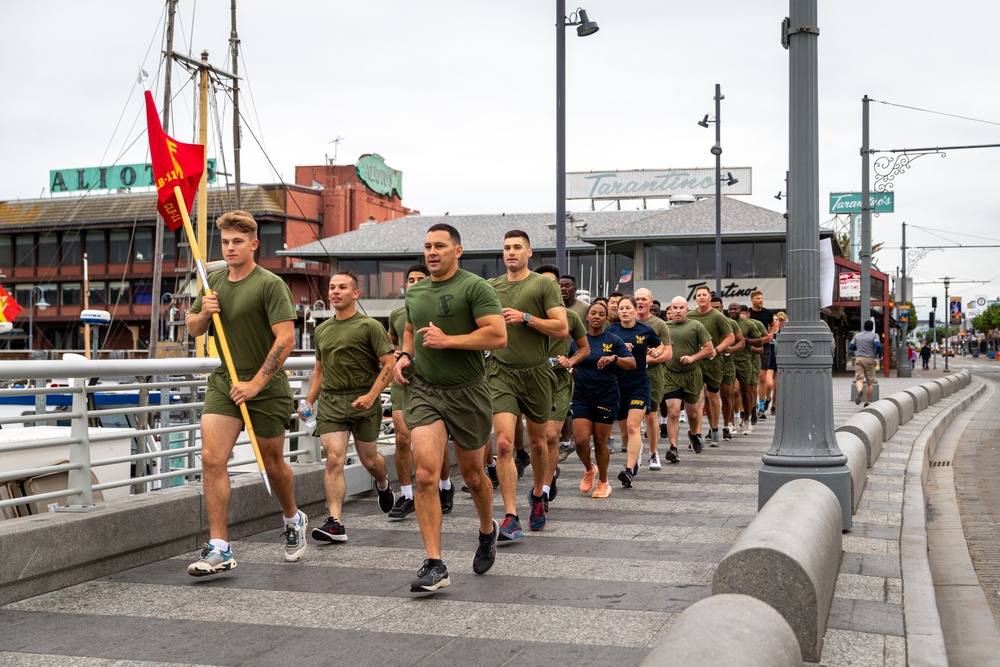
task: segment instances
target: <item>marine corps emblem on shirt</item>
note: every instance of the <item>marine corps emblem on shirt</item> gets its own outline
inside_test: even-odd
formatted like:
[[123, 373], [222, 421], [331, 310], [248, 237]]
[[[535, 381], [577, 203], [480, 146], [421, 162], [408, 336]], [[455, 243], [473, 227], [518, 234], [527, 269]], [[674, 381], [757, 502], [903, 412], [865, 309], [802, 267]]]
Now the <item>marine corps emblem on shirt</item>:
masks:
[[454, 299], [454, 295], [441, 295], [439, 298], [439, 309], [438, 316], [449, 316], [451, 312], [451, 306]]

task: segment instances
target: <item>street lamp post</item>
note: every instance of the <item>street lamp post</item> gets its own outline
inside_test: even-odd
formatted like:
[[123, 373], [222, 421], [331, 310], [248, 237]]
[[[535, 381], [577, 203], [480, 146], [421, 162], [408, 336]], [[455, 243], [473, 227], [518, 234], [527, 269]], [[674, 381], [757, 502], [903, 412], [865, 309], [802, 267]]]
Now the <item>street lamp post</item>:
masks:
[[813, 479], [833, 490], [841, 509], [842, 530], [852, 527], [852, 480], [846, 457], [838, 446], [833, 428], [832, 381], [833, 339], [829, 328], [820, 318], [820, 293], [818, 103], [818, 43], [817, 0], [790, 0], [789, 16], [784, 23], [782, 42], [789, 50], [789, 170], [794, 176], [788, 183], [788, 269], [786, 281], [788, 323], [776, 343], [779, 373], [777, 418], [772, 445], [764, 456], [758, 479], [758, 507], [762, 507], [785, 483], [798, 479]]
[[567, 272], [568, 264], [566, 253], [566, 156], [565, 135], [566, 131], [565, 106], [565, 28], [576, 25], [578, 36], [585, 37], [600, 30], [597, 24], [589, 20], [586, 10], [579, 8], [568, 18], [565, 12], [565, 0], [556, 0], [556, 152], [556, 261], [561, 274]]
[[[29, 293], [29, 321], [28, 342], [29, 356], [33, 351], [33, 333], [34, 329], [33, 324], [33, 314], [36, 307], [41, 311], [46, 310], [50, 304], [45, 300], [44, 291], [39, 285], [33, 285]], [[35, 302], [34, 297], [36, 289], [40, 297], [39, 301]]]
[[[721, 93], [721, 84], [715, 84], [715, 113], [714, 120], [710, 120], [707, 114], [698, 124], [706, 129], [710, 123], [715, 123], [715, 143], [710, 151], [715, 157], [715, 206], [716, 210], [715, 249], [715, 262], [716, 284], [715, 294], [721, 297], [722, 252], [721, 245], [721, 188], [722, 184], [721, 169], [721, 100], [725, 98]], [[737, 184], [738, 180], [728, 173], [727, 185], [731, 186]]]
[[947, 315], [945, 321], [945, 349], [944, 358], [945, 362], [944, 373], [949, 373], [949, 361], [948, 356], [950, 336], [951, 314], [951, 308], [948, 291], [950, 285], [950, 281], [949, 277], [945, 277], [943, 281], [945, 290], [945, 299], [944, 299], [947, 310]]

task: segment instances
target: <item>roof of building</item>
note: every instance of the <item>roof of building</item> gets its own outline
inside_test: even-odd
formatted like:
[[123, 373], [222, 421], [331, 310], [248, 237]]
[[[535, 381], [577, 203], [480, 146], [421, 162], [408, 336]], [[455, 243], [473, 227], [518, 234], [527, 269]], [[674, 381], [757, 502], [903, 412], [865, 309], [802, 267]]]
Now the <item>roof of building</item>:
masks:
[[[557, 244], [553, 213], [530, 213], [525, 214], [450, 215], [436, 216], [412, 215], [378, 224], [364, 225], [359, 229], [277, 253], [305, 258], [410, 255], [422, 252], [426, 230], [434, 224], [449, 223], [459, 230], [465, 253], [496, 252], [506, 231], [519, 228], [527, 233], [535, 250], [554, 250]], [[715, 199], [707, 198], [694, 203], [658, 210], [568, 212], [566, 246], [570, 249], [587, 249], [611, 240], [656, 239], [675, 239], [682, 237], [713, 238], [715, 233]], [[759, 235], [784, 236], [786, 225], [782, 214], [724, 196], [722, 205], [723, 235]]]
[[[0, 201], [0, 228], [67, 227], [76, 227], [82, 224], [92, 225], [148, 221], [155, 218], [156, 192], [137, 193], [104, 194], [24, 200]], [[256, 185], [244, 185], [241, 191], [241, 206], [256, 216], [271, 214], [284, 215], [281, 204], [277, 197], [281, 194]], [[208, 217], [212, 219], [235, 207], [235, 192], [224, 188], [213, 188], [208, 190]], [[197, 196], [191, 209], [197, 205]]]

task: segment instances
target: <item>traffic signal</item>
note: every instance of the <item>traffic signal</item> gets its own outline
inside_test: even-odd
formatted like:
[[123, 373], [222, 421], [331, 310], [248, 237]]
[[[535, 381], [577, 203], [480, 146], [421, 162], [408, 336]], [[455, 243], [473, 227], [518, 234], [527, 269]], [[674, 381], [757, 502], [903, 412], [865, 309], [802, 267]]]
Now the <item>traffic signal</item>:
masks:
[[937, 298], [936, 296], [932, 296], [932, 302], [931, 300], [932, 309], [936, 310], [937, 304]]
[[928, 325], [932, 330], [935, 326], [935, 312], [931, 311], [929, 315], [929, 321]]

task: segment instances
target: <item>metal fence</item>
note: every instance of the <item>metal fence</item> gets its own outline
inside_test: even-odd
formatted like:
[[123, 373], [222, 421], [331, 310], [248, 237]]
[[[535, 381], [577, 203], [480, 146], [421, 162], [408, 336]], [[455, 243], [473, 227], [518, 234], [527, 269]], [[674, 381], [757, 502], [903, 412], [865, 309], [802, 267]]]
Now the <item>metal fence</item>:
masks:
[[[196, 358], [125, 360], [88, 360], [75, 354], [58, 361], [4, 361], [0, 366], [0, 508], [0, 518], [14, 518], [46, 511], [83, 511], [102, 501], [200, 480], [201, 435], [199, 425], [207, 374], [220, 364], [217, 358]], [[318, 462], [323, 457], [319, 439], [307, 433], [295, 414], [290, 414], [284, 456], [294, 462]], [[297, 403], [308, 388], [315, 361], [314, 357], [290, 357], [285, 364]], [[250, 442], [245, 431], [237, 441], [229, 463], [230, 474], [258, 471]], [[382, 445], [391, 442], [391, 422], [383, 424]], [[348, 467], [360, 465], [349, 450]]]

